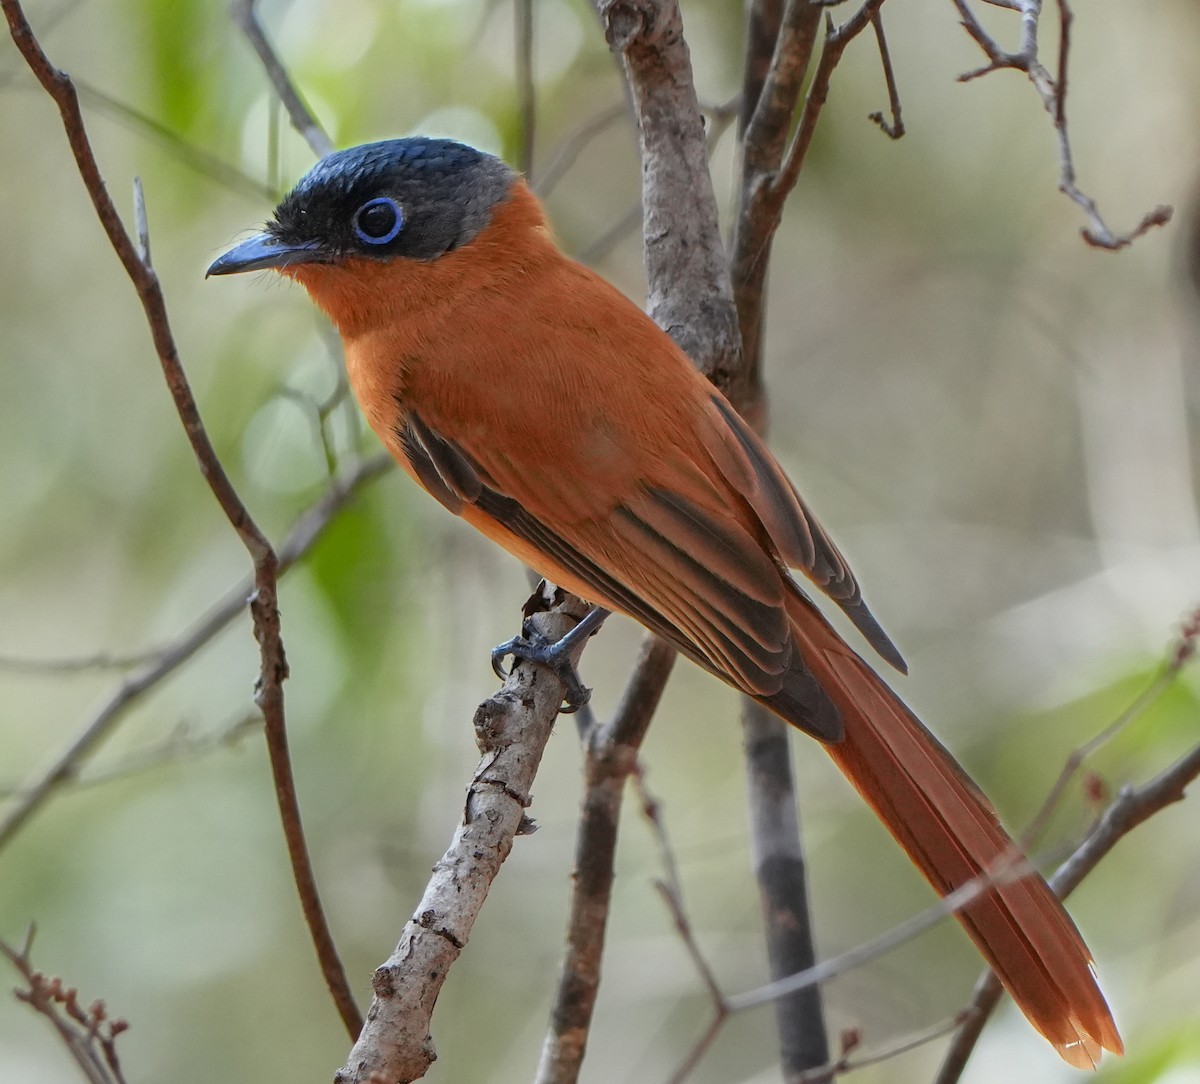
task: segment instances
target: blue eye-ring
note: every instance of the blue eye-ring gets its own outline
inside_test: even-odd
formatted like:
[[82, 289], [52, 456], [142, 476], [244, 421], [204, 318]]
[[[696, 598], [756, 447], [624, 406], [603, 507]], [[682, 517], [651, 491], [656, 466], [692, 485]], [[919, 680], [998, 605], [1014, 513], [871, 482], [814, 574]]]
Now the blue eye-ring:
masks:
[[403, 213], [399, 204], [389, 197], [377, 197], [366, 202], [355, 211], [352, 220], [354, 231], [358, 239], [366, 244], [378, 246], [387, 244], [394, 240], [403, 226]]

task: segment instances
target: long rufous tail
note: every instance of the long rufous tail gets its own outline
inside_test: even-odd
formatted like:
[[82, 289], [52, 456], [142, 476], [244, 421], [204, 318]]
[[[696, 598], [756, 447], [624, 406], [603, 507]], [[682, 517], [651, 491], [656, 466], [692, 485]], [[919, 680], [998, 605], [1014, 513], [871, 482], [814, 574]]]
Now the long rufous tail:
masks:
[[[828, 752], [937, 891], [944, 895], [1013, 857], [1015, 845], [1000, 824], [990, 804], [949, 753], [869, 667], [843, 641], [806, 599], [792, 596], [787, 607], [804, 662], [840, 710], [845, 732], [843, 742], [825, 745]], [[1095, 1068], [1103, 1048], [1121, 1054], [1123, 1047], [1112, 1016], [1092, 973], [1090, 954], [1069, 915], [1041, 877], [1035, 874], [1000, 884], [962, 909], [956, 916], [1028, 1019], [1072, 1066]], [[763, 703], [787, 719], [789, 704], [766, 697]]]

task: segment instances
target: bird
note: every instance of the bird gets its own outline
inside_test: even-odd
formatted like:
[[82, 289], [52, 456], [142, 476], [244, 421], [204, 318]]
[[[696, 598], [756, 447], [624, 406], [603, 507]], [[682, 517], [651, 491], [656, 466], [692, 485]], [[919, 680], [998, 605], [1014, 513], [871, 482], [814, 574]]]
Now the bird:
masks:
[[[793, 572], [838, 606], [882, 660], [905, 672], [903, 658], [865, 603], [851, 567], [759, 436], [661, 328], [618, 289], [559, 249], [543, 206], [523, 177], [497, 156], [451, 140], [412, 135], [339, 150], [319, 160], [282, 200], [265, 228], [213, 261], [209, 276], [270, 269], [300, 284], [340, 333], [350, 385], [374, 433], [421, 488], [539, 574], [595, 606], [582, 627], [589, 633], [609, 610], [630, 616], [696, 663], [817, 740], [933, 886], [942, 895], [1011, 864], [1019, 853], [989, 802], [953, 756], [828, 621]], [[1032, 871], [994, 883], [955, 916], [1031, 1023], [1073, 1067], [1095, 1068], [1104, 1050], [1122, 1053], [1122, 1042], [1079, 931], [1046, 882]], [[525, 643], [524, 657], [556, 658]], [[586, 694], [567, 681], [568, 702]]]

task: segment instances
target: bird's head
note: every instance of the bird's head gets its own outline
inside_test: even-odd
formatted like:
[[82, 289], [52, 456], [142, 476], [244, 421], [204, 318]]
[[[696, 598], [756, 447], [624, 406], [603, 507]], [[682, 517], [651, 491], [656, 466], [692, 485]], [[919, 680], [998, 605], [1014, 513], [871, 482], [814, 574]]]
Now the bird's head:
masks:
[[520, 189], [524, 198], [534, 203], [515, 171], [496, 157], [460, 143], [441, 139], [414, 137], [362, 145], [334, 153], [319, 161], [281, 202], [263, 231], [232, 248], [210, 265], [207, 275], [223, 275], [270, 268], [300, 281], [340, 326], [358, 298], [368, 305], [378, 300], [366, 295], [386, 289], [394, 297], [400, 279], [428, 279], [427, 268], [468, 247], [493, 221], [496, 211]]

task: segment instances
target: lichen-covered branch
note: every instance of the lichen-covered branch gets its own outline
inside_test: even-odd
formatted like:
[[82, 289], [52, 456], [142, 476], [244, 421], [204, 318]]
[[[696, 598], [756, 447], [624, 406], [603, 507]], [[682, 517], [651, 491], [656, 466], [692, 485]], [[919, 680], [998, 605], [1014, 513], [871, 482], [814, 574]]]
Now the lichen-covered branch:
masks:
[[[436, 864], [426, 889], [391, 956], [374, 972], [372, 1002], [364, 1025], [345, 1063], [335, 1076], [336, 1084], [406, 1084], [423, 1076], [436, 1056], [430, 1029], [431, 1016], [449, 970], [462, 952], [489, 891], [518, 834], [531, 829], [527, 814], [533, 782], [561, 705], [564, 687], [552, 670], [525, 662], [517, 665], [501, 690], [478, 707], [473, 721], [482, 756], [467, 791], [462, 819], [446, 852]], [[554, 642], [562, 638], [588, 610], [586, 603], [556, 590], [552, 608], [529, 619], [538, 633]]]

